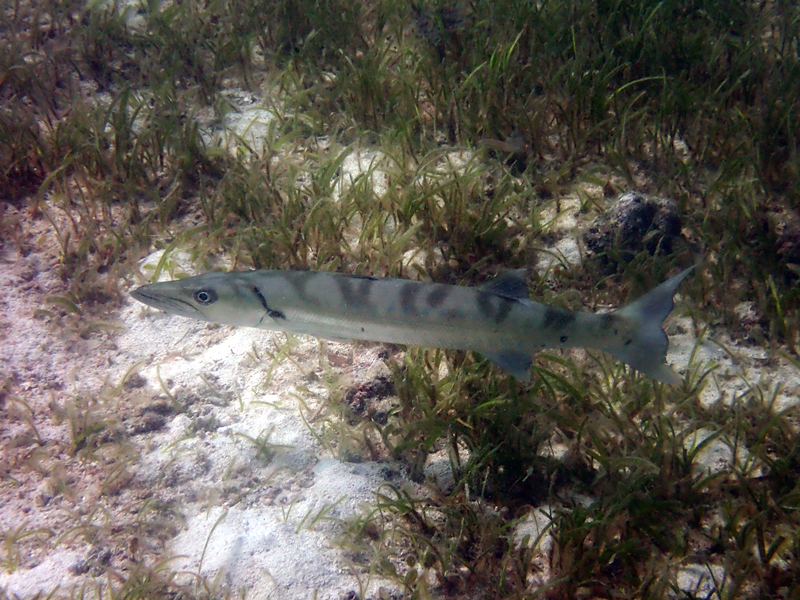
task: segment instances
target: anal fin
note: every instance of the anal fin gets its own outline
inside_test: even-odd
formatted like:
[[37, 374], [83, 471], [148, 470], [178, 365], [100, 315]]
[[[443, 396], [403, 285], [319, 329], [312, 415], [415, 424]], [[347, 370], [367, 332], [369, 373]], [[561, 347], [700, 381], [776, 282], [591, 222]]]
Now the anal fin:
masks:
[[530, 382], [531, 377], [530, 370], [532, 362], [532, 358], [528, 355], [521, 352], [509, 351], [502, 351], [495, 353], [484, 353], [487, 358], [504, 370], [510, 373], [516, 378], [524, 382]]

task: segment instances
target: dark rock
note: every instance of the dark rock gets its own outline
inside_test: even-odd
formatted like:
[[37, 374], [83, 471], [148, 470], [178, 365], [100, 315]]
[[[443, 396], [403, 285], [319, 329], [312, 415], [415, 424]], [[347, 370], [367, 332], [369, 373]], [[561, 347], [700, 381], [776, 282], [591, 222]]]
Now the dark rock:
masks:
[[587, 249], [607, 263], [628, 262], [643, 251], [653, 255], [667, 255], [673, 252], [673, 243], [681, 237], [682, 222], [676, 205], [672, 201], [650, 197], [637, 192], [622, 195], [609, 212], [608, 216], [598, 221], [584, 233], [583, 239]]

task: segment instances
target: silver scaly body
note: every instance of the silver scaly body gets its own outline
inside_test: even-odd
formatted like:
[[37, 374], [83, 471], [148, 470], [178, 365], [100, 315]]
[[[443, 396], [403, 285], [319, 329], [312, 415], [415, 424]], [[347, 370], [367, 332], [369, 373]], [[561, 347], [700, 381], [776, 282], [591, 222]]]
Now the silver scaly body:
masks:
[[169, 313], [216, 323], [252, 327], [309, 335], [338, 341], [363, 340], [419, 346], [461, 349], [479, 352], [523, 381], [530, 380], [531, 355], [544, 348], [588, 347], [605, 350], [653, 379], [675, 385], [682, 380], [665, 362], [668, 340], [660, 325], [673, 307], [673, 295], [680, 282], [693, 270], [693, 266], [665, 282], [635, 302], [619, 310], [604, 314], [577, 312], [533, 302], [527, 298], [527, 289], [522, 272], [511, 271], [479, 288], [395, 279], [386, 279], [325, 272], [295, 271], [261, 271], [214, 273], [142, 286], [131, 294], [139, 301]]

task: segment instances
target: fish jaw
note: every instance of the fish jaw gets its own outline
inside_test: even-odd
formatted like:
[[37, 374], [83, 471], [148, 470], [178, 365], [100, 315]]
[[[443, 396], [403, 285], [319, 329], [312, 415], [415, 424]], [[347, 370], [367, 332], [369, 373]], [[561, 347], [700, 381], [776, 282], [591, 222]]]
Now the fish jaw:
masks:
[[142, 303], [166, 313], [190, 318], [203, 319], [203, 315], [193, 304], [174, 293], [169, 290], [160, 289], [158, 284], [151, 284], [142, 286], [131, 292], [132, 297]]

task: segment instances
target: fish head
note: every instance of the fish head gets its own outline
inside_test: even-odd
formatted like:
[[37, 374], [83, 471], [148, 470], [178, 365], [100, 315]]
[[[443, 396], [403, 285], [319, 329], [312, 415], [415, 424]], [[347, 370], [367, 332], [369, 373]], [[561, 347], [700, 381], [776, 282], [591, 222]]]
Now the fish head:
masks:
[[130, 293], [135, 299], [147, 305], [170, 314], [216, 323], [232, 325], [254, 326], [254, 317], [265, 318], [263, 307], [258, 297], [251, 292], [245, 281], [239, 281], [239, 277], [232, 273], [209, 273], [203, 275], [142, 286]]

